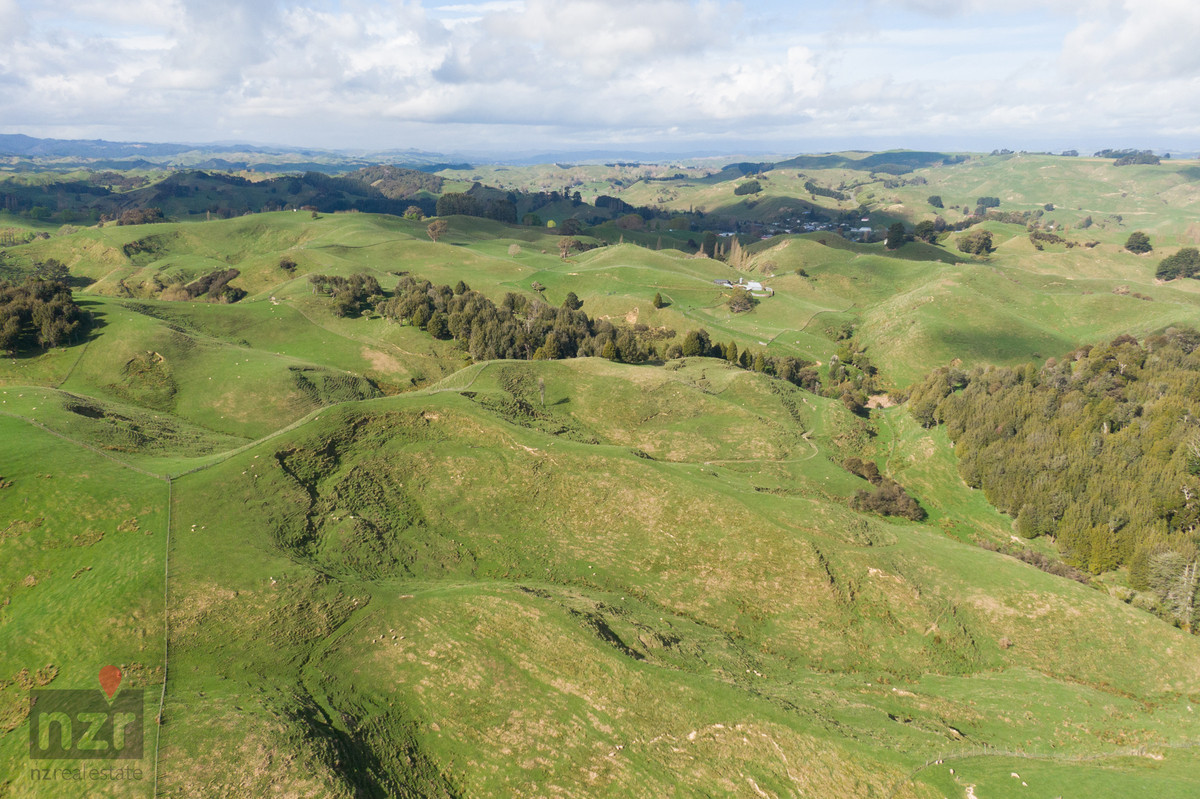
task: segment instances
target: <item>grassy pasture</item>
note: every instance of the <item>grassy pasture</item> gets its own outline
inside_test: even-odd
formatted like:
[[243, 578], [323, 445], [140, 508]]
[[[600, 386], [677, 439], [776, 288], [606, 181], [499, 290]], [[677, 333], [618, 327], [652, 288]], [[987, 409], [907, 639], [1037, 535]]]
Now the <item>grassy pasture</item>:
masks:
[[[189, 733], [168, 739], [171, 782], [184, 790], [213, 752], [230, 751], [204, 731], [217, 722], [211, 703], [237, 704], [256, 747], [300, 746], [311, 768], [323, 739], [369, 767], [377, 784], [450, 785], [468, 793], [616, 795], [643, 783], [674, 791], [695, 784], [724, 784], [737, 794], [750, 786], [862, 793], [900, 786], [900, 795], [938, 795], [930, 777], [906, 778], [927, 759], [979, 746], [1046, 751], [1064, 759], [1128, 746], [1177, 744], [1197, 682], [1194, 640], [1178, 632], [1164, 651], [1162, 623], [1093, 591], [954, 540], [936, 528], [863, 520], [838, 504], [856, 480], [836, 479], [823, 446], [798, 464], [788, 492], [754, 490], [780, 459], [772, 452], [762, 470], [747, 468], [755, 452], [633, 454], [621, 439], [629, 420], [597, 417], [580, 395], [612, 408], [673, 381], [673, 406], [712, 422], [740, 407], [768, 414], [778, 395], [754, 393], [763, 378], [729, 373], [716, 362], [697, 360], [672, 373], [599, 363], [493, 364], [473, 375], [468, 390], [417, 394], [326, 411], [307, 426], [177, 482], [181, 533], [175, 563], [180, 596], [223, 596], [203, 614], [189, 603], [177, 608], [179, 676], [178, 725]], [[278, 630], [267, 646], [227, 633], [234, 614]], [[810, 411], [818, 439], [837, 430], [841, 410], [822, 401]], [[547, 411], [523, 411], [536, 375], [547, 381]], [[287, 772], [286, 780], [338, 780], [328, 762], [314, 773]], [[709, 438], [746, 441], [735, 420], [712, 429]], [[219, 592], [204, 563], [243, 564], [224, 571]], [[217, 784], [253, 786], [255, 782], [226, 770]], [[630, 372], [625, 381], [602, 380], [610, 370]], [[409, 753], [406, 763], [387, 760], [398, 749]], [[730, 407], [706, 411], [714, 395]], [[228, 501], [208, 502], [218, 484]], [[889, 740], [887, 754], [869, 740]]]
[[[552, 305], [574, 290], [590, 315], [684, 332], [702, 324], [720, 341], [828, 362], [846, 325], [897, 387], [946, 362], [1009, 363], [1064, 354], [1079, 344], [1196, 321], [1198, 292], [1190, 283], [1152, 284], [1152, 260], [1124, 253], [1115, 221], [1097, 248], [1035, 252], [1021, 227], [989, 223], [999, 248], [987, 259], [911, 244], [894, 253], [820, 233], [755, 243], [746, 271], [674, 251], [615, 244], [560, 259], [555, 236], [478, 219], [454, 218], [442, 243], [430, 243], [422, 225], [389, 217], [279, 213], [221, 221], [87, 230], [14, 248], [6, 263], [19, 270], [52, 256], [93, 282], [79, 293], [100, 322], [86, 343], [0, 362], [0, 777], [8, 794], [47, 795], [28, 778], [24, 683], [44, 679], [53, 687], [92, 687], [98, 666], [117, 662], [156, 699], [162, 681], [165, 586], [171, 647], [159, 765], [160, 795], [620, 796], [654, 794], [898, 796], [1066, 796], [1195, 795], [1200, 642], [1098, 591], [974, 545], [1009, 538], [1012, 524], [959, 479], [945, 432], [920, 430], [900, 406], [858, 419], [838, 403], [706, 357], [632, 367], [599, 359], [468, 364], [453, 346], [378, 318], [336, 318], [308, 286], [306, 274], [370, 271], [389, 289], [400, 272], [449, 284], [461, 279], [495, 299], [538, 282]], [[920, 172], [927, 184], [899, 187], [899, 216], [930, 193], [1001, 196], [1004, 203], [1044, 203], [1020, 163], [987, 160]], [[908, 488], [931, 516], [921, 525], [855, 513], [848, 500], [869, 485], [840, 466], [849, 454], [870, 459]], [[233, 265], [250, 297], [234, 305], [147, 299], [134, 287]], [[750, 313], [732, 315], [713, 279], [760, 279], [776, 290]], [[1093, 182], [1100, 162], [1029, 158]], [[1148, 231], [1181, 243], [1183, 215]], [[148, 796], [144, 782], [105, 786], [111, 795]], [[1128, 179], [1163, 181], [1162, 193], [1189, 191], [1159, 171]], [[154, 252], [125, 255], [126, 243], [157, 236]], [[284, 254], [298, 262], [295, 276], [278, 268]], [[737, 180], [699, 184], [730, 193]], [[1124, 285], [1152, 300], [1112, 292]]]

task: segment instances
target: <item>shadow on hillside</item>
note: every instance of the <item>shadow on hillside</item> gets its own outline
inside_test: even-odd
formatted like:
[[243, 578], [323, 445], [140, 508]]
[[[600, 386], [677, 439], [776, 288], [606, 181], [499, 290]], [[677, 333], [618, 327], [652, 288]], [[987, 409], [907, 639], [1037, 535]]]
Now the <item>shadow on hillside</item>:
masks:
[[91, 318], [91, 323], [85, 335], [80, 343], [85, 344], [99, 337], [101, 329], [107, 325], [105, 313], [98, 309], [102, 304], [94, 300], [80, 299], [75, 302], [80, 308], [90, 314]]

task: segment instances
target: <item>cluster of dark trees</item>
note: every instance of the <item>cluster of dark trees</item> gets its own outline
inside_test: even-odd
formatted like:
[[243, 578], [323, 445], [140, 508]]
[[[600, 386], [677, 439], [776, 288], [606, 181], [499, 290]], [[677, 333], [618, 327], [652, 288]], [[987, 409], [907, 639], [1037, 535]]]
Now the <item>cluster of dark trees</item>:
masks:
[[1182, 277], [1194, 278], [1200, 275], [1200, 250], [1194, 247], [1184, 247], [1172, 255], [1161, 260], [1156, 271], [1156, 278], [1163, 280], [1171, 280]]
[[979, 255], [986, 255], [992, 252], [994, 248], [991, 233], [985, 230], [978, 230], [960, 238], [957, 243], [958, 250], [965, 253]]
[[820, 186], [811, 180], [807, 180], [804, 185], [805, 190], [811, 195], [829, 197], [838, 201], [845, 201], [850, 199], [849, 195], [831, 188]]
[[1081, 348], [1062, 360], [1051, 359], [1042, 367], [978, 368], [968, 374], [948, 367], [935, 371], [910, 391], [909, 410], [925, 427], [944, 422], [955, 445], [961, 475], [970, 486], [983, 489], [992, 505], [1015, 517], [1017, 532], [1024, 537], [1054, 536], [1066, 562], [1095, 574], [1128, 565], [1131, 587], [1154, 597], [1160, 611], [1186, 625], [1195, 624], [1196, 564], [1200, 556], [1200, 419], [1195, 414], [1195, 397], [1200, 396], [1200, 332], [1174, 329], [1141, 342], [1124, 335], [1105, 345]]
[[361, 169], [346, 176], [349, 179], [357, 182], [365, 187], [370, 187], [378, 191], [386, 198], [396, 200], [411, 198], [421, 193], [440, 194], [444, 185], [444, 179], [440, 176], [417, 170], [401, 168], [389, 165], [378, 165]]
[[76, 304], [66, 283], [56, 280], [47, 280], [31, 277], [20, 283], [0, 279], [0, 351], [14, 353], [38, 347], [49, 348], [75, 342], [91, 325], [91, 316]]
[[111, 190], [121, 190], [126, 191], [142, 187], [150, 183], [147, 177], [108, 170], [94, 173], [88, 176], [87, 182], [96, 187], [105, 187]]
[[223, 270], [215, 270], [185, 285], [184, 290], [189, 298], [193, 299], [207, 294], [210, 300], [231, 303], [236, 302], [245, 297], [246, 293], [243, 289], [228, 285], [233, 279], [239, 276], [240, 272], [236, 267]]
[[1161, 163], [1160, 158], [1149, 150], [1123, 149], [1105, 149], [1097, 152], [1093, 156], [1100, 158], [1114, 158], [1114, 166], [1144, 164], [1157, 165]]
[[[677, 336], [672, 329], [650, 329], [646, 325], [616, 326], [607, 320], [591, 318], [582, 309], [583, 302], [571, 291], [559, 307], [509, 291], [498, 305], [460, 280], [455, 286], [441, 285], [403, 275], [391, 297], [386, 296], [373, 276], [357, 273], [347, 278], [322, 275], [309, 276], [314, 290], [334, 297], [335, 313], [348, 316], [372, 309], [386, 318], [422, 329], [439, 339], [460, 341], [473, 360], [513, 359], [534, 360], [595, 356], [634, 364], [657, 358], [718, 357], [745, 369], [768, 374], [815, 392], [822, 391], [821, 379], [815, 365], [794, 357], [739, 350], [735, 342], [715, 342], [704, 328], [688, 332], [679, 343], [664, 344]], [[850, 363], [857, 361], [874, 375], [866, 355], [846, 341], [841, 350]], [[862, 377], [855, 381], [842, 363], [831, 369], [837, 380], [848, 381], [861, 393]], [[838, 397], [847, 387], [833, 381], [829, 390]]]
[[1000, 199], [995, 197], [984, 196], [977, 198], [974, 214], [981, 217], [988, 215], [989, 209], [998, 208], [1000, 205]]
[[127, 209], [116, 216], [108, 218], [103, 214], [100, 221], [109, 221], [114, 218], [117, 226], [147, 224], [165, 221], [162, 209], [155, 207]]
[[912, 498], [899, 483], [881, 474], [875, 463], [854, 457], [845, 459], [843, 465], [847, 470], [871, 483], [875, 488], [857, 492], [851, 503], [852, 507], [858, 510], [885, 515], [899, 516], [915, 521], [923, 521], [927, 514], [917, 501]]
[[864, 348], [853, 337], [853, 332], [851, 328], [840, 341], [837, 352], [830, 358], [827, 377], [823, 387], [819, 382], [814, 386], [803, 386], [830, 398], [839, 399], [846, 408], [857, 415], [865, 415], [869, 395], [879, 391], [878, 372]]
[[774, 357], [761, 351], [754, 353], [747, 349], [739, 350], [735, 342], [724, 343], [713, 341], [708, 331], [702, 328], [688, 332], [681, 343], [673, 343], [667, 348], [666, 357], [672, 359], [683, 357], [710, 357], [723, 359], [744, 369], [774, 376], [814, 392], [819, 391], [821, 387], [820, 377], [814, 364], [792, 356]]
[[1043, 250], [1046, 244], [1064, 244], [1069, 248], [1075, 246], [1075, 242], [1069, 241], [1063, 237], [1045, 230], [1038, 229], [1034, 229], [1029, 232], [1030, 241], [1037, 250]]
[[[542, 226], [544, 217], [553, 216], [561, 220], [554, 231], [565, 236], [579, 236], [585, 227], [598, 225], [611, 220], [626, 218], [625, 228], [631, 230], [630, 215], [638, 215], [643, 223], [657, 218], [666, 220], [670, 217], [666, 212], [643, 206], [634, 206], [616, 197], [599, 195], [591, 205], [584, 202], [579, 192], [570, 190], [533, 192], [505, 191], [477, 183], [465, 192], [450, 192], [440, 196], [431, 212], [438, 216], [461, 215], [493, 219], [501, 222], [531, 226]], [[563, 217], [568, 210], [571, 215]]]
[[917, 239], [930, 243], [936, 243], [940, 234], [947, 230], [947, 225], [945, 221], [941, 216], [937, 216], [934, 220], [924, 220], [920, 222], [914, 227], [912, 235]]
[[453, 287], [405, 276], [401, 278], [392, 297], [377, 304], [375, 309], [386, 318], [425, 330], [436, 338], [461, 342], [473, 360], [511, 359], [536, 360], [588, 356], [598, 356], [631, 363], [643, 362], [656, 354], [649, 329], [618, 328], [606, 320], [590, 318], [580, 307], [582, 303], [570, 293], [560, 308], [511, 292], [505, 294], [499, 305], [460, 281]]
[[516, 205], [506, 197], [480, 198], [470, 193], [448, 192], [437, 199], [435, 210], [437, 216], [463, 215], [487, 218], [510, 224], [516, 224], [518, 219]]
[[763, 190], [758, 180], [751, 180], [735, 186], [734, 193], [737, 197], [759, 193]]
[[374, 276], [366, 273], [356, 273], [346, 277], [333, 275], [313, 274], [309, 275], [309, 280], [314, 292], [328, 295], [333, 298], [333, 313], [340, 317], [352, 317], [376, 306], [384, 297], [384, 291]]

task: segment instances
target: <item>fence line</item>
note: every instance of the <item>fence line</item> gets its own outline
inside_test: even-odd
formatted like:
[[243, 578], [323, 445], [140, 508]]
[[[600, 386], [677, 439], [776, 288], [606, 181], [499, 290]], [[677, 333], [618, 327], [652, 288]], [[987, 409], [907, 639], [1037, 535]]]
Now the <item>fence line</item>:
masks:
[[156, 729], [153, 774], [153, 790], [152, 797], [158, 797], [159, 767], [159, 756], [169, 661], [169, 562], [171, 542], [172, 514], [172, 482], [170, 476], [166, 476], [167, 489], [166, 540], [164, 556], [164, 601], [163, 634], [164, 648], [162, 689], [160, 695], [160, 702], [156, 718]]

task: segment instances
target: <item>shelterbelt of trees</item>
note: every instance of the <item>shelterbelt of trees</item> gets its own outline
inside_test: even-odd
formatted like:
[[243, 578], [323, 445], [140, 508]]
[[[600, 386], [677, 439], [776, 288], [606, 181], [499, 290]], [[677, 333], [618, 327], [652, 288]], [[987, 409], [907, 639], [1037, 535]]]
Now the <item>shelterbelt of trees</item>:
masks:
[[[355, 316], [371, 310], [394, 322], [412, 325], [439, 339], [458, 341], [473, 360], [511, 359], [542, 360], [595, 356], [634, 364], [661, 358], [696, 357], [719, 357], [748, 370], [764, 372], [812, 390], [820, 389], [820, 378], [813, 364], [794, 357], [777, 357], [738, 348], [735, 342], [719, 343], [704, 329], [690, 331], [678, 342], [676, 331], [639, 324], [617, 326], [605, 319], [590, 317], [582, 308], [583, 302], [571, 291], [557, 308], [540, 300], [508, 291], [498, 304], [460, 280], [455, 286], [439, 285], [406, 274], [389, 296], [375, 278], [362, 272], [346, 277], [315, 274], [308, 277], [314, 291], [332, 297], [332, 311], [339, 316]], [[848, 344], [844, 348], [847, 364], [838, 371], [838, 378], [852, 383], [855, 359], [867, 366], [865, 355]], [[839, 383], [833, 387], [840, 392], [844, 387]]]
[[982, 488], [991, 504], [1015, 517], [1017, 532], [1024, 537], [1054, 536], [1066, 562], [1096, 574], [1127, 565], [1130, 586], [1161, 612], [1188, 626], [1196, 626], [1197, 563], [1200, 552], [1200, 347], [1200, 332], [1174, 329], [1141, 341], [1123, 335], [1107, 345], [1081, 348], [1062, 360], [1051, 358], [1040, 370], [1031, 364], [1016, 368], [978, 368], [969, 373], [949, 368], [938, 369], [909, 392], [911, 415], [926, 427], [944, 423], [956, 449], [961, 475], [970, 486]]

